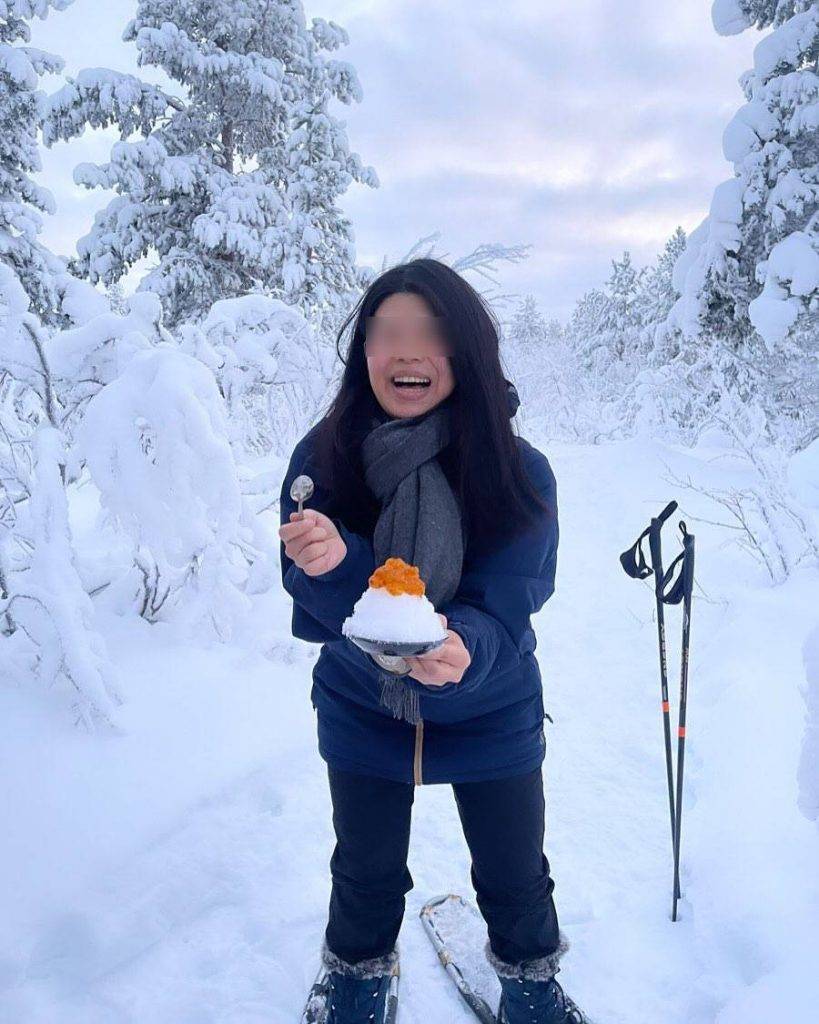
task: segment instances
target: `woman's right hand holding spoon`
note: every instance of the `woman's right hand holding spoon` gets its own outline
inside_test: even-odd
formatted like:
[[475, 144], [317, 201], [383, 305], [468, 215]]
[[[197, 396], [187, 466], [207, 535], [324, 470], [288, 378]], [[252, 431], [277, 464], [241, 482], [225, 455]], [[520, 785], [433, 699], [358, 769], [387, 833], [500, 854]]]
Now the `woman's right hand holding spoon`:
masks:
[[309, 576], [317, 576], [330, 571], [342, 562], [347, 553], [346, 545], [333, 521], [317, 510], [308, 508], [300, 512], [290, 512], [290, 523], [280, 525], [279, 535], [285, 546], [285, 554]]

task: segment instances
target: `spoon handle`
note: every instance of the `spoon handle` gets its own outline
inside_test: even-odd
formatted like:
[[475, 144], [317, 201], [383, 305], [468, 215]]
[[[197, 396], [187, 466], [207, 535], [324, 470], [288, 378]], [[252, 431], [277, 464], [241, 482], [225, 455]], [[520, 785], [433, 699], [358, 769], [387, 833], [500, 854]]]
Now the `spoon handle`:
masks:
[[303, 519], [303, 502], [313, 494], [314, 490], [314, 484], [311, 478], [305, 474], [302, 474], [293, 481], [290, 488], [290, 498], [297, 502], [297, 519]]

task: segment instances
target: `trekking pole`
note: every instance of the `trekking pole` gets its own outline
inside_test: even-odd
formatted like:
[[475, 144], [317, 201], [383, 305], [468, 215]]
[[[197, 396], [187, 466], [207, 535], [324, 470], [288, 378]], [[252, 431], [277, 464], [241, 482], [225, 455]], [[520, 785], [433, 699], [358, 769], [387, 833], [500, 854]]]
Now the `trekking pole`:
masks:
[[[668, 683], [663, 600], [663, 577], [660, 529], [678, 507], [677, 502], [672, 499], [657, 517], [652, 517], [649, 525], [640, 535], [634, 544], [620, 555], [620, 561], [626, 573], [632, 578], [643, 579], [654, 573], [655, 579], [654, 584], [657, 618], [661, 683], [661, 701], [672, 848], [672, 853], [676, 856], [677, 843], [676, 836], [676, 823]], [[642, 541], [648, 536], [651, 565], [647, 564], [642, 548]], [[674, 897], [679, 896], [678, 883], [675, 875]]]
[[677, 904], [680, 894], [679, 876], [684, 759], [685, 744], [690, 634], [690, 623], [693, 589], [695, 538], [688, 532], [684, 521], [680, 520], [679, 525], [682, 535], [683, 550], [669, 567], [663, 582], [664, 586], [670, 582], [677, 564], [681, 562], [681, 571], [678, 579], [663, 596], [664, 603], [676, 604], [683, 600], [683, 620], [682, 651], [678, 721], [677, 771], [674, 858], [674, 885], [671, 920], [677, 921]]

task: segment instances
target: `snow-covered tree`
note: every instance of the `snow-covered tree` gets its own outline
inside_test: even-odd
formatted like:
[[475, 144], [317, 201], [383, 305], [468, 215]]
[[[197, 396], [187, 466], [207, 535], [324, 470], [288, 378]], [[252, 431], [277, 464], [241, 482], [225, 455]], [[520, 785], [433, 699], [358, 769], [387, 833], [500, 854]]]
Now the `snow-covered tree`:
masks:
[[816, 110], [819, 99], [819, 4], [814, 0], [715, 0], [711, 13], [717, 32], [731, 35], [752, 26], [774, 29], [754, 49], [754, 66], [739, 78], [746, 101], [726, 128], [723, 138], [723, 154], [734, 166], [734, 176], [717, 186], [708, 216], [690, 236], [687, 249], [677, 263], [675, 284], [682, 295], [671, 312], [671, 324], [692, 338], [708, 331], [741, 350], [755, 328], [770, 351], [808, 325], [819, 330], [819, 150]]
[[284, 457], [303, 433], [318, 419], [329, 393], [334, 370], [333, 352], [296, 308], [270, 296], [248, 295], [216, 302], [202, 323], [182, 326], [180, 348], [212, 369], [226, 407], [231, 441], [237, 461], [244, 463], [252, 457], [272, 452]]
[[538, 351], [544, 343], [546, 332], [546, 324], [543, 316], [539, 310], [534, 296], [530, 294], [525, 296], [518, 306], [513, 315], [506, 331], [508, 342], [507, 349], [512, 350], [517, 359], [530, 358], [537, 366]]
[[63, 68], [62, 58], [27, 45], [31, 37], [30, 23], [35, 17], [44, 19], [51, 9], [63, 10], [74, 0], [0, 0], [0, 259], [13, 269], [38, 316], [48, 322], [59, 322], [57, 310], [59, 303], [56, 280], [65, 273], [65, 265], [37, 240], [42, 226], [41, 213], [54, 213], [54, 199], [49, 191], [34, 181], [31, 175], [41, 169], [38, 136], [44, 111], [44, 94], [38, 89], [40, 75], [57, 72]]
[[575, 349], [580, 353], [584, 344], [584, 339], [597, 336], [602, 329], [603, 320], [608, 304], [608, 298], [604, 291], [599, 288], [591, 288], [582, 294], [574, 306], [567, 326], [567, 330], [574, 343]]
[[300, 0], [219, 0], [203, 5], [184, 0], [138, 0], [136, 16], [123, 35], [138, 48], [138, 64], [161, 68], [177, 88], [174, 96], [131, 75], [105, 70], [86, 70], [51, 97], [44, 137], [47, 144], [80, 135], [86, 126], [117, 126], [121, 134], [106, 165], [79, 164], [74, 179], [83, 186], [112, 188], [116, 194], [78, 245], [77, 269], [94, 282], [115, 283], [144, 256], [156, 262], [138, 285], [161, 296], [168, 326], [205, 317], [213, 302], [257, 290], [299, 306], [307, 316], [361, 282], [354, 262], [353, 231], [336, 202], [353, 180], [377, 187], [377, 175], [349, 150], [343, 124], [327, 111], [333, 98], [348, 104], [362, 95], [353, 66], [324, 55], [349, 41], [343, 28], [316, 17], [308, 28]]
[[576, 305], [567, 327], [567, 341], [577, 373], [573, 405], [577, 412], [580, 436], [594, 442], [615, 432], [624, 424], [609, 420], [608, 413], [623, 396], [641, 363], [643, 322], [641, 318], [640, 301], [646, 269], [636, 269], [627, 250], [620, 260], [612, 260], [612, 270], [602, 289], [592, 289], [583, 295]]
[[530, 430], [533, 420], [544, 419], [554, 432], [560, 415], [553, 407], [554, 392], [559, 391], [561, 382], [555, 375], [555, 360], [560, 357], [556, 351], [561, 339], [561, 327], [556, 321], [546, 322], [533, 295], [527, 294], [519, 302], [508, 323], [503, 324], [501, 354], [505, 371], [514, 383], [521, 400], [518, 417]]
[[540, 392], [548, 378], [547, 325], [534, 296], [528, 293], [520, 301], [508, 323], [504, 323], [500, 347], [504, 370], [514, 382], [521, 400], [519, 417], [525, 418], [530, 410], [530, 403]]
[[[639, 322], [651, 331], [652, 326], [664, 321], [679, 296], [673, 281], [673, 272], [676, 261], [685, 249], [686, 243], [686, 234], [679, 225], [666, 243], [662, 252], [641, 278], [637, 294], [634, 300], [634, 310]], [[653, 349], [653, 343], [648, 346]]]
[[637, 348], [639, 331], [642, 326], [638, 305], [638, 301], [645, 269], [637, 270], [632, 262], [630, 252], [625, 251], [621, 260], [612, 260], [612, 270], [604, 288], [605, 301], [596, 307], [596, 323], [593, 330], [577, 338], [579, 356], [589, 371], [604, 377], [612, 371], [617, 374], [619, 367], [633, 355]]

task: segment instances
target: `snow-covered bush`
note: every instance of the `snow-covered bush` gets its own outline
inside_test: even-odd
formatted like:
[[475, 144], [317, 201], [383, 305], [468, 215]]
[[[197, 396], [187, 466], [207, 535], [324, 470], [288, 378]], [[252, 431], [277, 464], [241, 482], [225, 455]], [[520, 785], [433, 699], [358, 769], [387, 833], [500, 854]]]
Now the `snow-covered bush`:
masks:
[[67, 454], [46, 354], [47, 333], [29, 309], [29, 299], [13, 271], [0, 263], [0, 514], [0, 676], [6, 683], [19, 685], [33, 675], [44, 685], [64, 684], [57, 691], [70, 697], [72, 713], [91, 731], [99, 724], [116, 729], [115, 706], [121, 702], [114, 671], [108, 659], [103, 640], [95, 629], [92, 603], [84, 589], [75, 562], [64, 481]]
[[241, 588], [249, 568], [244, 547], [256, 538], [247, 507], [243, 504], [236, 463], [229, 442], [226, 409], [212, 372], [197, 359], [164, 342], [135, 353], [121, 373], [89, 399], [75, 433], [78, 457], [84, 461], [100, 493], [105, 522], [116, 525], [129, 539], [133, 560], [115, 586], [145, 618], [156, 619], [160, 609], [194, 628], [206, 625], [222, 638], [229, 637], [235, 617], [245, 612], [248, 600]]
[[112, 312], [104, 297], [85, 282], [75, 281], [68, 306], [73, 326], [53, 333], [46, 339], [45, 346], [54, 386], [62, 411], [62, 425], [70, 438], [75, 423], [81, 416], [87, 402], [102, 388], [119, 377], [136, 353], [172, 339], [162, 324], [162, 309], [158, 297], [148, 293], [137, 293], [126, 300], [123, 313]]
[[729, 486], [719, 489], [705, 488], [690, 481], [674, 481], [706, 495], [729, 516], [730, 522], [722, 524], [727, 532], [727, 539], [738, 544], [764, 565], [773, 584], [782, 584], [803, 560], [819, 567], [819, 519], [816, 508], [810, 505], [819, 483], [816, 479], [816, 442], [811, 446], [810, 453], [800, 457], [790, 456], [772, 436], [764, 411], [726, 389], [720, 393], [709, 414], [703, 433], [714, 433], [724, 449], [724, 458], [737, 458], [752, 469], [751, 481], [741, 488]]
[[45, 421], [37, 427], [33, 440], [32, 496], [21, 512], [20, 530], [31, 547], [25, 568], [14, 568], [13, 562], [7, 576], [9, 599], [0, 602], [0, 617], [14, 626], [6, 638], [0, 634], [0, 648], [10, 638], [12, 660], [26, 659], [41, 683], [50, 686], [60, 679], [71, 688], [71, 710], [90, 732], [99, 724], [118, 732], [114, 709], [123, 702], [117, 686], [117, 674], [109, 659], [104, 640], [95, 628], [93, 606], [78, 574], [68, 516], [68, 503], [61, 472], [66, 460], [64, 437]]

